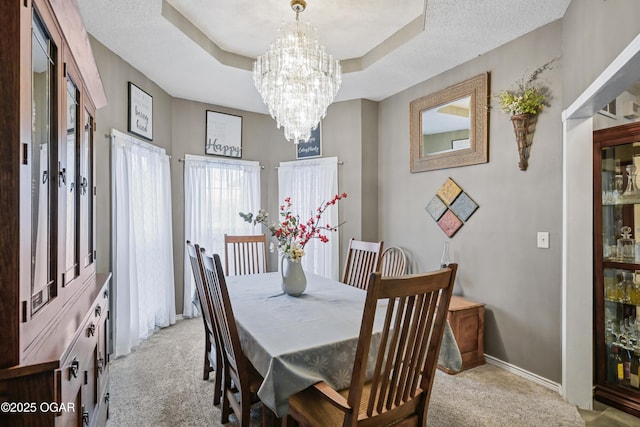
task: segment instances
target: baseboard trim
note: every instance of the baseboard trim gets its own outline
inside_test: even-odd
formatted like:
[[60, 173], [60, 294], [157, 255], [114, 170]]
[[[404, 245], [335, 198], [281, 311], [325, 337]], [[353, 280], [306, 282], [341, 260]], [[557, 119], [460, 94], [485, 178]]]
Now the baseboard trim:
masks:
[[543, 386], [561, 394], [562, 389], [560, 384], [523, 369], [519, 367], [506, 362], [489, 355], [485, 354], [486, 362], [510, 372], [521, 377]]

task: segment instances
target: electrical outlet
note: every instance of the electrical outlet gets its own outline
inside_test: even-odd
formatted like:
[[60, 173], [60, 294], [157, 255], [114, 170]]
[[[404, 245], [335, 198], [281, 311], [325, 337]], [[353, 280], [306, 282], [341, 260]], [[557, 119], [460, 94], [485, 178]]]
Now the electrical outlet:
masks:
[[549, 247], [549, 232], [537, 232], [537, 247], [539, 248], [543, 248], [548, 249]]

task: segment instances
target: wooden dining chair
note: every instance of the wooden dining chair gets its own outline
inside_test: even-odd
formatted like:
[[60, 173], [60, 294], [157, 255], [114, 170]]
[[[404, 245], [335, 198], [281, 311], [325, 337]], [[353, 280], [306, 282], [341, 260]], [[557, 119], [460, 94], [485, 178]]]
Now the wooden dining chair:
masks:
[[205, 254], [202, 257], [205, 276], [205, 287], [212, 297], [216, 318], [220, 331], [224, 361], [223, 389], [221, 422], [224, 424], [228, 422], [231, 408], [235, 414], [241, 426], [246, 427], [250, 426], [250, 405], [257, 400], [257, 392], [262, 382], [262, 377], [255, 369], [252, 364], [246, 357], [242, 349], [235, 319], [231, 305], [226, 283], [219, 256], [215, 253], [212, 257]]
[[383, 246], [383, 242], [369, 242], [357, 240], [352, 238], [349, 243], [347, 258], [342, 282], [349, 285], [362, 289], [366, 289], [367, 287], [369, 276], [372, 272], [379, 272], [380, 268], [381, 254]]
[[399, 247], [391, 247], [384, 250], [382, 254], [381, 271], [383, 277], [400, 276], [407, 274], [407, 258], [405, 252]]
[[264, 273], [268, 271], [268, 264], [266, 238], [266, 234], [256, 235], [229, 235], [225, 234], [225, 271], [226, 275], [238, 275]]
[[205, 332], [205, 350], [204, 359], [203, 380], [208, 380], [211, 371], [214, 371], [214, 405], [218, 405], [221, 399], [223, 366], [222, 355], [220, 351], [220, 337], [213, 310], [213, 303], [205, 291], [204, 284], [204, 272], [202, 264], [201, 255], [205, 250], [187, 240], [186, 245], [196, 286], [196, 290], [200, 306]]
[[[447, 268], [424, 274], [384, 278], [378, 272], [370, 276], [365, 305], [349, 389], [337, 391], [325, 382], [320, 382], [292, 396], [289, 400], [291, 418], [300, 425], [306, 427], [365, 426], [426, 426], [428, 406], [456, 272], [458, 264], [450, 264]], [[384, 316], [383, 330], [379, 336], [379, 343], [370, 350], [370, 344], [378, 339], [374, 337], [373, 328], [378, 301], [386, 299], [388, 303]], [[374, 366], [369, 366], [373, 373], [370, 380], [365, 378], [369, 358]]]

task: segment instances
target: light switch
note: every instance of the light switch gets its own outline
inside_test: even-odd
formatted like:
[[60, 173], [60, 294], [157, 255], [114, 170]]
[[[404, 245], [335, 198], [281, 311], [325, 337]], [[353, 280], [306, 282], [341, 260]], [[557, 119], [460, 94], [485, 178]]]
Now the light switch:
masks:
[[544, 248], [548, 249], [549, 247], [549, 232], [537, 232], [537, 247], [540, 248]]

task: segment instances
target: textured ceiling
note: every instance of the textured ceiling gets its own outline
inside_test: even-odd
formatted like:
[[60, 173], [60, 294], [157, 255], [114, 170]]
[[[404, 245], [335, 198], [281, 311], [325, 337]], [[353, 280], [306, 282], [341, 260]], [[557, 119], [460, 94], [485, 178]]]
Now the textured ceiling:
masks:
[[[378, 101], [467, 61], [563, 16], [571, 0], [333, 0], [307, 0], [307, 9], [299, 18], [311, 22], [318, 30], [320, 40], [334, 56], [342, 61], [345, 72], [337, 101], [362, 98]], [[244, 110], [266, 113], [266, 109], [254, 85], [248, 67], [255, 56], [264, 52], [277, 35], [277, 29], [281, 23], [296, 19], [286, 0], [77, 0], [88, 32], [108, 48], [147, 76], [172, 96]]]

